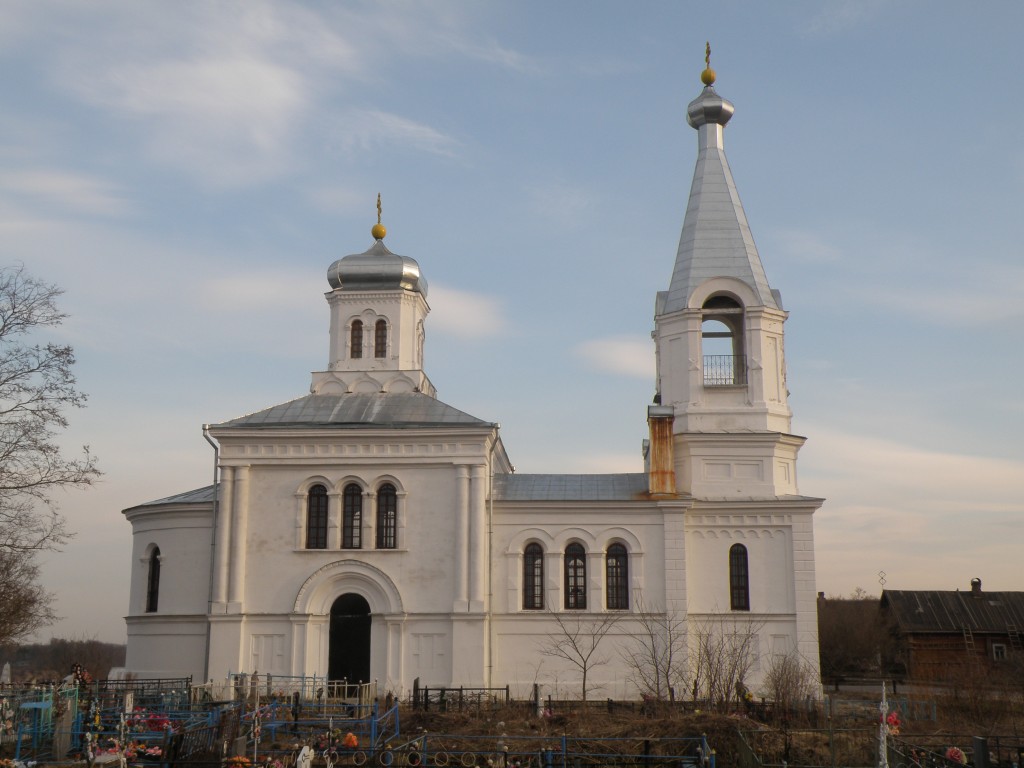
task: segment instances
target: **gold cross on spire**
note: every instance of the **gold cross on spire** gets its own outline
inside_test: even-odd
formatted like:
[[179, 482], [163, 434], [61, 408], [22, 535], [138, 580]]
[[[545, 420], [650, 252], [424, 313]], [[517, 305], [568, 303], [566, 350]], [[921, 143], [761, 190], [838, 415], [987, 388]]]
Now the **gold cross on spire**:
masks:
[[378, 241], [383, 240], [386, 234], [386, 229], [381, 222], [382, 209], [381, 196], [378, 192], [377, 199], [377, 224], [371, 228], [371, 234]]
[[712, 86], [716, 79], [716, 74], [710, 66], [710, 42], [706, 41], [705, 58], [706, 68], [701, 74], [701, 81], [706, 86]]

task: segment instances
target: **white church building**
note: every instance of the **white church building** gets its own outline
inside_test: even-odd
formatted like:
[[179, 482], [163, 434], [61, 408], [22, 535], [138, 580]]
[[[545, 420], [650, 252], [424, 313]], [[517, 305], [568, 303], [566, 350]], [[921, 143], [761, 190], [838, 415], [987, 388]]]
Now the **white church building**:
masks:
[[[579, 694], [579, 669], [542, 651], [574, 627], [588, 634], [606, 618], [616, 619], [598, 649], [606, 663], [590, 671], [589, 688], [603, 696], [640, 697], [637, 676], [627, 658], [651, 617], [684, 630], [678, 641], [693, 663], [702, 627], [753, 638], [747, 685], [755, 692], [772, 656], [793, 653], [818, 669], [813, 517], [823, 500], [799, 495], [796, 457], [805, 438], [792, 434], [784, 352], [785, 309], [764, 272], [724, 151], [723, 132], [734, 108], [713, 89], [713, 71], [686, 114], [699, 139], [696, 167], [670, 282], [656, 295], [653, 333], [657, 378], [643, 473], [576, 475], [515, 473], [497, 426], [440, 401], [425, 371], [424, 328], [429, 310], [426, 280], [416, 260], [390, 252], [379, 219], [370, 249], [335, 261], [328, 269], [329, 346], [325, 370], [314, 372], [308, 395], [204, 429], [217, 452], [217, 484], [125, 509], [133, 543], [126, 668], [137, 677], [191, 675], [196, 681], [249, 672], [379, 681], [380, 689], [407, 695], [415, 679], [428, 686], [511, 687], [514, 695], [525, 695], [533, 683], [558, 680], [566, 697]], [[684, 663], [674, 684], [689, 694], [693, 676]]]

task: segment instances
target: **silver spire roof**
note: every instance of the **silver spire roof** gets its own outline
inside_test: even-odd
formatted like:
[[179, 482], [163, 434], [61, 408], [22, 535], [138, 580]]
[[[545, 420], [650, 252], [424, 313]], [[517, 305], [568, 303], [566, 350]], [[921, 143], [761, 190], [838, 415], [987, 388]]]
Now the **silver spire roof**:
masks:
[[699, 96], [687, 106], [687, 122], [698, 131], [698, 155], [682, 231], [669, 290], [660, 309], [663, 314], [685, 309], [690, 295], [697, 286], [714, 277], [734, 277], [748, 284], [756, 293], [764, 306], [781, 308], [780, 303], [770, 287], [755, 245], [724, 150], [723, 129], [735, 110], [729, 101], [719, 96], [711, 85], [707, 85]]

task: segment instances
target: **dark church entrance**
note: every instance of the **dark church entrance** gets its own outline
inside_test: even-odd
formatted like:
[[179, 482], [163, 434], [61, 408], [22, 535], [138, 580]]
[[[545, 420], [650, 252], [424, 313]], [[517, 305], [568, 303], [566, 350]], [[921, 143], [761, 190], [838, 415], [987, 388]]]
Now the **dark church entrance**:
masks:
[[338, 597], [332, 605], [330, 615], [329, 680], [345, 680], [351, 682], [368, 682], [370, 678], [370, 636], [371, 620], [369, 603], [361, 596], [349, 593]]

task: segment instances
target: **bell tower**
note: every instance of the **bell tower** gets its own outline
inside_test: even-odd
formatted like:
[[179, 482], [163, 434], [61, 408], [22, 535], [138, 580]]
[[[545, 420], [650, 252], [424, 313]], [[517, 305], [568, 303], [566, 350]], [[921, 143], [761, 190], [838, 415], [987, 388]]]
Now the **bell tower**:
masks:
[[657, 358], [657, 391], [662, 410], [673, 409], [674, 459], [678, 491], [702, 498], [766, 498], [796, 493], [796, 455], [805, 438], [789, 435], [791, 420], [786, 383], [783, 327], [787, 317], [779, 292], [770, 287], [749, 227], [724, 150], [724, 129], [735, 111], [732, 103], [715, 93], [715, 73], [708, 65], [702, 74], [703, 92], [687, 106], [687, 121], [698, 133], [698, 155], [669, 290], [657, 294], [654, 334]]
[[387, 231], [381, 220], [381, 198], [377, 197], [378, 221], [370, 230], [375, 242], [367, 251], [338, 259], [328, 268], [328, 281], [332, 289], [325, 294], [331, 310], [328, 370], [313, 373], [311, 388], [313, 394], [421, 392], [433, 397], [437, 392], [423, 371], [424, 321], [430, 309], [426, 301], [427, 283], [416, 260], [393, 253], [383, 244]]

